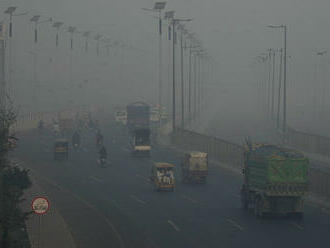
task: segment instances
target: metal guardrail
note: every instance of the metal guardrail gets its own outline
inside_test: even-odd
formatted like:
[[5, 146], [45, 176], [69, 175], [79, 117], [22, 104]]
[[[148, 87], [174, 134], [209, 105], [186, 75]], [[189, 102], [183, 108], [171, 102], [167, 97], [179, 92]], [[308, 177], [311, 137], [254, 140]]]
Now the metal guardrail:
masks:
[[[217, 138], [208, 136], [191, 131], [181, 129], [177, 129], [175, 135], [172, 135], [171, 142], [175, 145], [179, 146], [186, 150], [196, 150], [206, 152], [209, 154], [209, 157], [223, 163], [238, 169], [242, 168], [243, 162], [243, 147], [239, 145]], [[310, 184], [309, 189], [311, 194], [325, 199], [330, 200], [330, 173], [326, 173], [317, 169], [311, 168], [309, 172], [309, 180]]]
[[286, 141], [289, 145], [306, 152], [319, 154], [327, 156], [330, 156], [330, 137], [321, 136], [298, 131], [291, 128], [287, 129]]

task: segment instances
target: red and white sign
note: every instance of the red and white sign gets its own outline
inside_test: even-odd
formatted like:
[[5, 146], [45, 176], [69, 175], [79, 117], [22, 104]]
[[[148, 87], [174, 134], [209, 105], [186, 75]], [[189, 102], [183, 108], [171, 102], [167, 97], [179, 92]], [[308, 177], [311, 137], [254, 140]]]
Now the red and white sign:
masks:
[[32, 211], [36, 214], [43, 215], [47, 213], [49, 209], [50, 205], [48, 199], [44, 197], [37, 197], [35, 198], [34, 198], [31, 204]]

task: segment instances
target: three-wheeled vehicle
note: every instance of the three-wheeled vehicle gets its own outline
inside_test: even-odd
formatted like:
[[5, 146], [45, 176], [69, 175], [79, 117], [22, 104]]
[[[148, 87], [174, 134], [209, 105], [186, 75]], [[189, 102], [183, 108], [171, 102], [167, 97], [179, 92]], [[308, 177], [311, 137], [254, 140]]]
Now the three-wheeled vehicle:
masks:
[[194, 152], [189, 152], [185, 154], [181, 165], [183, 182], [186, 183], [206, 183], [206, 179], [208, 174], [208, 154], [203, 152], [193, 151]]
[[68, 156], [69, 144], [68, 140], [64, 139], [58, 139], [55, 141], [54, 148], [54, 159], [57, 160], [68, 160]]
[[159, 162], [153, 164], [151, 172], [151, 180], [153, 181], [154, 185], [154, 189], [157, 191], [163, 191], [161, 190], [168, 191], [174, 191], [175, 187], [175, 179], [174, 175], [175, 171], [175, 165], [167, 163], [159, 163]]

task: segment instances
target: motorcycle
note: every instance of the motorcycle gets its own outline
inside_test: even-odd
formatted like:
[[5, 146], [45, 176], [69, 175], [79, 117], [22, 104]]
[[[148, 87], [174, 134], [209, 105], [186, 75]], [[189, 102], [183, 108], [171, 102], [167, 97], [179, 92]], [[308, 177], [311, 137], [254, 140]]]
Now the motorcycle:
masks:
[[79, 149], [79, 144], [78, 143], [74, 143], [73, 146], [74, 149], [77, 150]]
[[107, 163], [107, 159], [105, 158], [101, 158], [98, 160], [98, 164], [101, 166], [99, 167], [106, 167]]

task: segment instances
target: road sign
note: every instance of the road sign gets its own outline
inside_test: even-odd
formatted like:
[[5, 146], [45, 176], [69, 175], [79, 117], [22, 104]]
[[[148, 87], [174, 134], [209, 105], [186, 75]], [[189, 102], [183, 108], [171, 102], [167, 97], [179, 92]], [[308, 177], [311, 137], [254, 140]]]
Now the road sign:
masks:
[[38, 197], [34, 198], [31, 204], [32, 211], [36, 214], [41, 215], [43, 215], [47, 213], [49, 209], [50, 205], [48, 199], [44, 197]]

